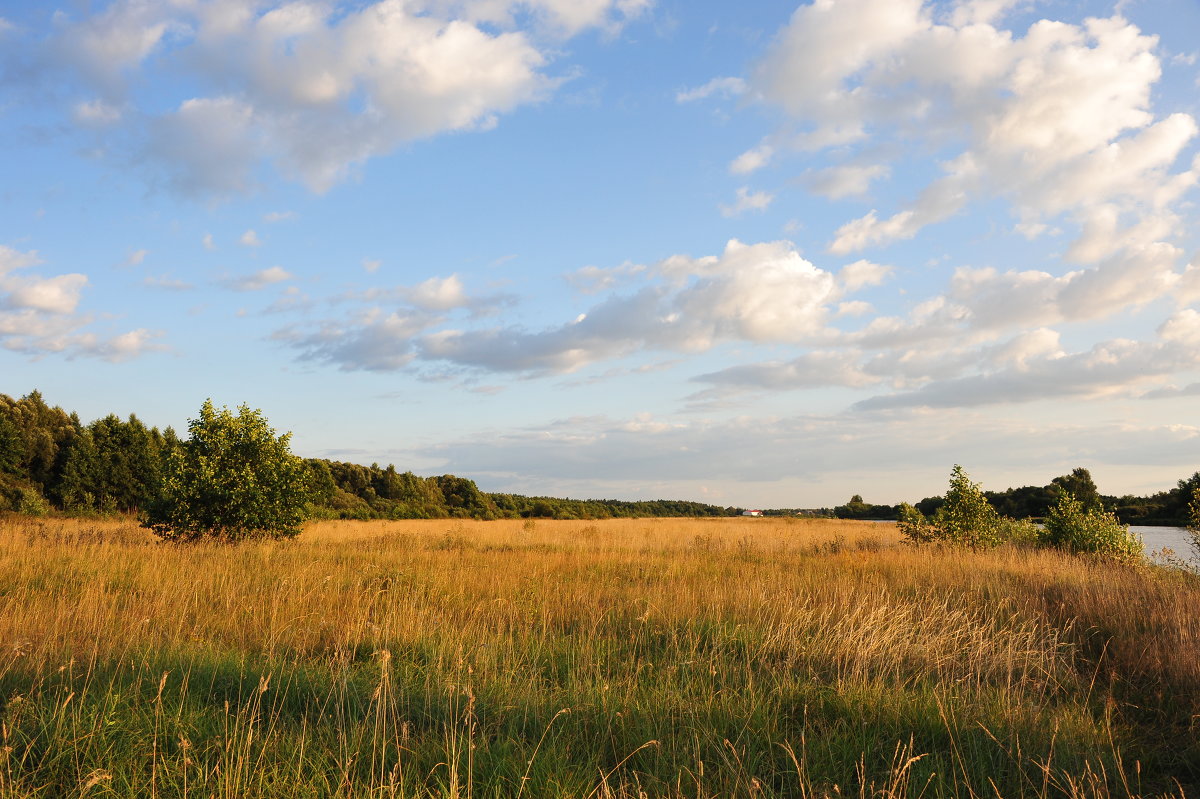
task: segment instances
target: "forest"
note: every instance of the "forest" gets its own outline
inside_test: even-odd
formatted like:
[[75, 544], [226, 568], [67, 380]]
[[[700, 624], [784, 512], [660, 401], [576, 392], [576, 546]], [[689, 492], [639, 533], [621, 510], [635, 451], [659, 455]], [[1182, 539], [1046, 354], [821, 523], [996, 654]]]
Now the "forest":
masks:
[[[54, 510], [80, 515], [132, 512], [145, 507], [157, 492], [167, 451], [180, 443], [174, 430], [148, 427], [132, 414], [125, 420], [113, 414], [84, 425], [77, 414], [47, 404], [40, 392], [34, 391], [18, 400], [0, 393], [0, 509], [38, 515]], [[605, 499], [573, 499], [484, 492], [470, 479], [449, 475], [424, 477], [394, 468], [307, 458], [311, 495], [308, 517], [317, 519], [526, 518], [583, 519], [655, 517], [708, 517], [740, 515], [743, 509], [681, 500], [628, 501]], [[1150, 496], [1114, 496], [1101, 494], [1086, 468], [1077, 468], [1042, 485], [983, 492], [999, 514], [1015, 519], [1044, 519], [1064, 491], [1086, 505], [1095, 505], [1115, 514], [1122, 523], [1138, 525], [1185, 525], [1191, 491], [1200, 485], [1200, 472]], [[766, 515], [810, 515], [852, 519], [897, 519], [900, 506], [871, 504], [856, 493], [847, 503], [832, 508], [767, 510]], [[913, 503], [924, 515], [932, 515], [945, 499], [939, 495]]]
[[[80, 516], [135, 512], [146, 507], [159, 490], [167, 453], [181, 442], [174, 430], [148, 427], [132, 413], [126, 420], [112, 414], [84, 425], [78, 414], [48, 405], [38, 390], [18, 399], [0, 393], [0, 509], [39, 516], [53, 510]], [[451, 475], [424, 477], [391, 466], [363, 465], [319, 459], [306, 459], [310, 491], [309, 519], [526, 518], [585, 519], [653, 517], [702, 517], [739, 515], [742, 509], [687, 501], [660, 500], [630, 501], [599, 499], [582, 500], [482, 492], [472, 480]]]

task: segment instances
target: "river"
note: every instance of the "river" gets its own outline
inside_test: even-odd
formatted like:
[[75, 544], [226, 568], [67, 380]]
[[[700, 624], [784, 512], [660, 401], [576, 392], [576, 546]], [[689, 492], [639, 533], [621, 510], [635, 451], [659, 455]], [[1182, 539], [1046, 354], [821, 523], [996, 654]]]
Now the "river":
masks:
[[[1141, 536], [1147, 556], [1151, 557], [1156, 552], [1166, 548], [1173, 549], [1175, 557], [1188, 561], [1194, 566], [1200, 567], [1200, 558], [1192, 545], [1192, 538], [1186, 529], [1178, 527], [1146, 526], [1130, 526], [1130, 531]], [[1162, 561], [1162, 557], [1152, 557], [1152, 560]]]

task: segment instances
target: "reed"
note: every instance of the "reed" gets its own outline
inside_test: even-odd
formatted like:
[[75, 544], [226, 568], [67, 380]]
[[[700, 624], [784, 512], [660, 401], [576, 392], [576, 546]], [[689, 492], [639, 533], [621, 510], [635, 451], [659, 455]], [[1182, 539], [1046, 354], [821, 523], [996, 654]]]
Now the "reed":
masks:
[[797, 519], [315, 522], [297, 540], [243, 545], [163, 545], [127, 521], [13, 518], [0, 523], [0, 797], [100, 796], [209, 797], [633, 797], [827, 796], [1122, 797], [1196, 794], [1200, 764], [1200, 580], [1186, 573], [1013, 548], [981, 552], [906, 546], [892, 525]]

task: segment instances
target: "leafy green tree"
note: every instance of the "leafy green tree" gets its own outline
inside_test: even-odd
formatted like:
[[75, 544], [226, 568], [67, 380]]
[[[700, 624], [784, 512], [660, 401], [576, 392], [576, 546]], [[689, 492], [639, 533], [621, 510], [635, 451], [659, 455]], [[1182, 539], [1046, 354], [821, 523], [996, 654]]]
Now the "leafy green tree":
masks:
[[162, 468], [162, 450], [167, 446], [163, 435], [155, 429], [149, 429], [133, 414], [126, 423], [113, 414], [92, 423], [74, 438], [67, 449], [61, 478], [54, 493], [66, 510], [131, 511], [146, 507], [158, 493]]
[[228, 408], [215, 409], [210, 399], [204, 402], [198, 418], [189, 421], [189, 438], [169, 454], [160, 497], [149, 506], [143, 524], [168, 541], [193, 541], [207, 536], [229, 541], [263, 537], [286, 538], [298, 535], [309, 493], [308, 471], [302, 460], [289, 452], [290, 433], [277, 437], [261, 412], [242, 405], [235, 416]]
[[1071, 474], [1055, 477], [1047, 488], [1056, 492], [1056, 498], [1065, 492], [1069, 494], [1086, 510], [1090, 511], [1102, 508], [1102, 504], [1098, 490], [1088, 469], [1079, 467], [1072, 470]]
[[1093, 553], [1125, 560], [1135, 560], [1143, 557], [1143, 544], [1139, 537], [1129, 532], [1128, 527], [1120, 523], [1114, 515], [1097, 508], [1087, 508], [1070, 493], [1063, 491], [1047, 517], [1041, 533], [1041, 543], [1075, 552]]
[[0, 473], [16, 474], [19, 467], [24, 459], [25, 449], [25, 442], [17, 425], [10, 418], [0, 407]]
[[933, 523], [941, 532], [941, 539], [973, 547], [994, 546], [1000, 543], [1000, 516], [984, 495], [979, 484], [972, 482], [962, 467], [956, 464], [952, 470], [949, 489], [945, 496], [945, 502], [934, 514]]
[[19, 433], [22, 440], [13, 452], [19, 454], [20, 460], [9, 471], [17, 477], [31, 481], [36, 485], [37, 490], [44, 494], [52, 493], [58, 481], [68, 445], [81, 429], [78, 418], [57, 407], [52, 408], [46, 404], [40, 392], [36, 390], [18, 400], [0, 394], [0, 415], [6, 416]]
[[902, 534], [912, 543], [949, 543], [975, 547], [992, 547], [1004, 542], [1010, 526], [991, 505], [978, 484], [973, 482], [960, 465], [955, 465], [952, 470], [949, 489], [930, 517], [925, 516], [919, 506], [935, 504], [925, 499], [916, 508], [904, 502], [898, 508], [898, 526]]

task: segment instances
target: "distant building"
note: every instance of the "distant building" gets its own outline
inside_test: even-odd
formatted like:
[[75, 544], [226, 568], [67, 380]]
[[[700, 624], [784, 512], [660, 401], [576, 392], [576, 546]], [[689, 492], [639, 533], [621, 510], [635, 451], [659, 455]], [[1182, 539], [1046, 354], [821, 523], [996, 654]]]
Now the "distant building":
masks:
[[763, 510], [746, 510], [741, 514], [744, 516], [752, 516], [757, 517], [763, 515]]

